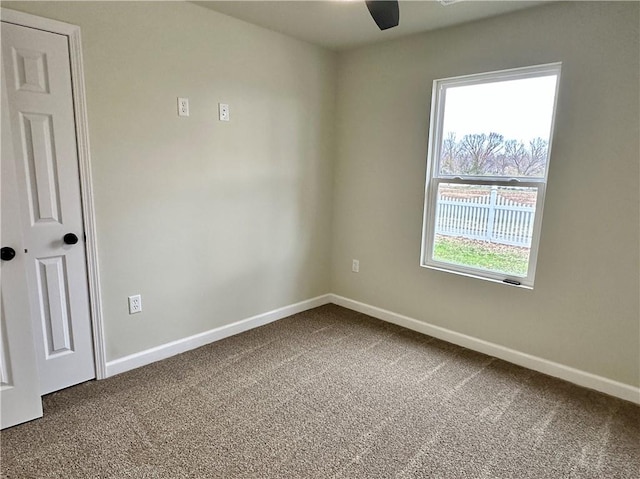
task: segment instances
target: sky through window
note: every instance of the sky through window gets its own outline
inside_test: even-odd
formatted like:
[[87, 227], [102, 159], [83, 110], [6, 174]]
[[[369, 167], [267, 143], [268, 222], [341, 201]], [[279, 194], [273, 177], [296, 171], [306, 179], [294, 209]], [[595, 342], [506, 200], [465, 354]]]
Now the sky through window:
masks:
[[505, 139], [517, 140], [526, 143], [538, 137], [548, 141], [551, 128], [551, 122], [554, 103], [557, 75], [540, 77], [447, 88], [443, 132], [445, 137], [451, 132], [455, 133], [458, 140], [467, 134], [475, 134], [495, 132], [503, 135]]

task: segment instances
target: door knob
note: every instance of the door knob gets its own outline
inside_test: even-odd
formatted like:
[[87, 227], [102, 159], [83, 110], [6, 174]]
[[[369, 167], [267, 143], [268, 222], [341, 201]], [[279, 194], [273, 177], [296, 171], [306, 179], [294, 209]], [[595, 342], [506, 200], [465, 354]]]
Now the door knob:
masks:
[[10, 247], [2, 247], [0, 250], [0, 258], [4, 261], [10, 261], [15, 257], [16, 253], [14, 249]]
[[78, 238], [75, 234], [71, 233], [68, 233], [64, 235], [63, 240], [65, 244], [72, 245], [77, 243], [78, 242]]

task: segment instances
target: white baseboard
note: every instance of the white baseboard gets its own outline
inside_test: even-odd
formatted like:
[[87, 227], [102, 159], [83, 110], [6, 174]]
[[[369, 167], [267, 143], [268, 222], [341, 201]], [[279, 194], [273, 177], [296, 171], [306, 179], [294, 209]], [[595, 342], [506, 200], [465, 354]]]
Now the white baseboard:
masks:
[[603, 377], [518, 351], [438, 326], [334, 294], [327, 294], [280, 308], [204, 332], [111, 361], [106, 363], [106, 377], [113, 376], [205, 345], [307, 310], [330, 303], [363, 313], [378, 319], [391, 323], [482, 353], [555, 377], [629, 401], [640, 404], [640, 388], [608, 379]]
[[612, 380], [590, 373], [518, 351], [493, 343], [479, 339], [405, 316], [337, 295], [330, 294], [330, 302], [349, 309], [363, 313], [381, 320], [401, 326], [448, 342], [479, 352], [558, 378], [629, 401], [640, 404], [640, 388]]
[[179, 354], [269, 323], [331, 302], [331, 295], [327, 294], [270, 311], [201, 333], [168, 343], [111, 361], [106, 362], [106, 378]]

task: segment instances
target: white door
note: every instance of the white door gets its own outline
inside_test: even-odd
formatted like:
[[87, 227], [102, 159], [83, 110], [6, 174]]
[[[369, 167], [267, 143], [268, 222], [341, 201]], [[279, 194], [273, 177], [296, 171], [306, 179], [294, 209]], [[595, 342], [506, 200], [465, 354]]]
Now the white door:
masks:
[[25, 256], [21, 247], [23, 243], [21, 229], [15, 227], [20, 221], [17, 186], [14, 163], [3, 159], [13, 157], [10, 128], [5, 128], [9, 121], [7, 105], [6, 85], [3, 67], [2, 72], [2, 99], [0, 103], [2, 111], [2, 159], [0, 173], [0, 200], [2, 207], [0, 211], [0, 241], [3, 259], [0, 263], [0, 428], [6, 428], [42, 416], [42, 406], [31, 324], [29, 317], [29, 302], [26, 289]]
[[66, 36], [2, 22], [2, 67], [5, 71], [9, 118], [7, 127], [11, 130], [14, 158], [5, 158], [4, 151], [2, 161], [14, 161], [21, 221], [11, 227], [21, 228], [26, 268], [26, 288], [28, 292], [41, 394], [46, 394], [94, 378], [95, 372], [89, 302], [76, 139], [71, 80], [68, 40]]

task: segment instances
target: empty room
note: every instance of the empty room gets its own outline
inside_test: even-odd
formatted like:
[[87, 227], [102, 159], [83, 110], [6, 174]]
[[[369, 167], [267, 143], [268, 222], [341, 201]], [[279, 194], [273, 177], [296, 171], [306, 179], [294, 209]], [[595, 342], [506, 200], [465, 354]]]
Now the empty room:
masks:
[[640, 3], [633, 1], [328, 1], [2, 1], [1, 196], [0, 476], [12, 478], [640, 478]]

